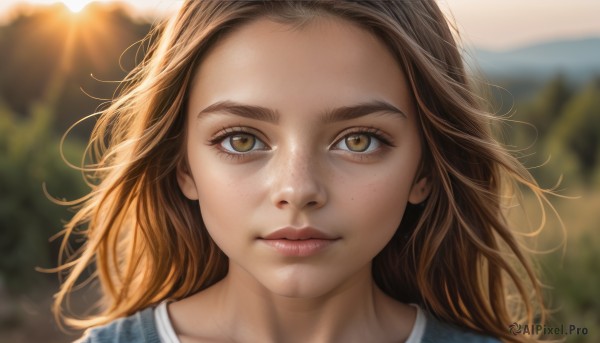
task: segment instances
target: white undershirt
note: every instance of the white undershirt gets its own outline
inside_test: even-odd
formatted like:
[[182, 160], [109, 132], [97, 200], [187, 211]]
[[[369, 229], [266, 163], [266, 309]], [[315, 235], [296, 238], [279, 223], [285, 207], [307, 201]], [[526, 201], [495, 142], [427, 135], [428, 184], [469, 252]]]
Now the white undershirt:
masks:
[[155, 308], [154, 313], [155, 320], [158, 333], [161, 342], [164, 343], [180, 343], [180, 342], [174, 330], [168, 314], [167, 307], [169, 300], [164, 300]]
[[408, 338], [404, 343], [421, 343], [425, 331], [426, 323], [426, 317], [421, 309], [418, 305], [414, 304], [409, 304], [417, 309], [417, 313], [414, 325], [410, 334]]
[[[155, 310], [154, 313], [155, 320], [159, 337], [162, 343], [180, 343], [180, 342], [174, 330], [167, 311], [168, 300], [165, 300], [158, 305]], [[426, 318], [420, 307], [414, 304], [409, 305], [416, 307], [417, 311], [416, 319], [412, 330], [408, 338], [405, 343], [420, 343], [424, 334], [426, 323]]]

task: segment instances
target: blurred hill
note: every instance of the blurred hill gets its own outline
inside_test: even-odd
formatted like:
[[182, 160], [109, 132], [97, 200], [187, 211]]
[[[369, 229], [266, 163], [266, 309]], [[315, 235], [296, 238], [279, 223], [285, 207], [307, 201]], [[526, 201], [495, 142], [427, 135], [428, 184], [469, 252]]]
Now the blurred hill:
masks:
[[475, 59], [483, 71], [491, 78], [504, 78], [508, 76], [524, 78], [525, 77], [546, 79], [551, 75], [560, 72], [566, 74], [572, 82], [582, 83], [589, 80], [592, 75], [600, 73], [600, 37], [592, 37], [584, 39], [551, 41], [504, 51], [490, 51], [475, 48], [470, 59]]
[[[102, 101], [92, 98], [110, 99], [117, 86], [115, 82], [98, 82], [100, 81], [120, 81], [135, 64], [137, 47], [126, 49], [144, 37], [151, 27], [150, 23], [133, 21], [128, 14], [126, 8], [112, 4], [91, 3], [80, 13], [71, 13], [63, 4], [32, 8], [25, 8], [15, 16], [13, 21], [0, 28], [0, 99], [0, 103], [15, 113], [22, 115], [29, 113], [32, 106], [40, 103], [53, 107], [55, 115], [55, 129], [59, 132], [63, 132], [72, 124], [86, 115], [93, 113]], [[77, 132], [81, 135], [87, 136], [92, 123], [87, 123]]]

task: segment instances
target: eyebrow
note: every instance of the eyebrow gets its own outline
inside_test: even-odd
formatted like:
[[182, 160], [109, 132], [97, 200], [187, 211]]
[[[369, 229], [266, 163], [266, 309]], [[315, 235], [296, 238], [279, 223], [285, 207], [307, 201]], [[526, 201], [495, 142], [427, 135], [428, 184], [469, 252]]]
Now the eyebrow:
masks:
[[[406, 113], [386, 101], [376, 100], [365, 102], [356, 105], [340, 107], [325, 111], [321, 116], [322, 122], [326, 124], [342, 121], [351, 120], [375, 113], [384, 113], [407, 118]], [[251, 119], [277, 124], [280, 116], [276, 110], [260, 106], [239, 103], [229, 100], [223, 101], [219, 101], [208, 106], [198, 113], [197, 118], [200, 118], [203, 114], [212, 113], [226, 113]]]

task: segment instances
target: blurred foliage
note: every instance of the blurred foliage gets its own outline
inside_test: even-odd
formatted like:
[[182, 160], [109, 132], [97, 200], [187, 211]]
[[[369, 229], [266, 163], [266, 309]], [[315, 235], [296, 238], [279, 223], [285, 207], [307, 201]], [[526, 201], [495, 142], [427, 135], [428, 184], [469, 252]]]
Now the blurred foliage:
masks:
[[[557, 189], [558, 194], [581, 197], [577, 199], [563, 199], [551, 198], [564, 222], [566, 233], [566, 250], [560, 249], [552, 253], [538, 255], [544, 271], [544, 282], [550, 287], [548, 297], [550, 309], [555, 310], [547, 326], [574, 325], [588, 328], [588, 335], [577, 335], [548, 338], [561, 339], [566, 338], [566, 342], [600, 342], [600, 299], [597, 295], [600, 287], [600, 237], [596, 233], [600, 218], [600, 195], [598, 191], [600, 184], [600, 75], [583, 85], [572, 85], [564, 74], [558, 74], [541, 86], [527, 101], [516, 102], [511, 127], [510, 144], [518, 148], [529, 147], [518, 154], [540, 184], [544, 187], [552, 187], [561, 181]], [[560, 221], [550, 215], [546, 228], [538, 239], [548, 247], [556, 247], [561, 237]], [[526, 201], [531, 203], [536, 202], [531, 198]]]
[[[0, 26], [0, 131], [0, 279], [0, 288], [5, 285], [14, 292], [23, 293], [41, 277], [34, 270], [35, 266], [47, 267], [56, 266], [58, 242], [49, 244], [48, 239], [60, 230], [64, 221], [72, 215], [65, 206], [56, 205], [45, 196], [43, 188], [44, 183], [50, 195], [68, 200], [74, 200], [84, 195], [86, 188], [80, 173], [68, 166], [61, 158], [59, 150], [60, 138], [68, 128], [82, 118], [94, 112], [104, 102], [112, 98], [118, 84], [143, 56], [143, 44], [136, 44], [150, 31], [151, 23], [132, 19], [124, 7], [112, 4], [93, 3], [77, 14], [73, 14], [63, 4], [57, 3], [49, 6], [23, 7], [6, 26]], [[95, 120], [85, 120], [75, 126], [71, 136], [62, 147], [69, 163], [79, 164], [83, 154], [84, 141], [89, 135]]]
[[[44, 192], [43, 186], [45, 182], [51, 195], [68, 199], [75, 199], [84, 195], [86, 189], [81, 174], [67, 166], [61, 158], [59, 151], [59, 140], [50, 128], [52, 123], [53, 114], [46, 106], [34, 106], [29, 120], [19, 120], [5, 108], [0, 110], [0, 195], [0, 277], [9, 290], [16, 292], [24, 292], [39, 279], [40, 275], [34, 271], [35, 266], [46, 267], [56, 265], [57, 245], [49, 245], [49, 238], [61, 229], [61, 221], [69, 216], [65, 208], [51, 202]], [[66, 158], [72, 162], [80, 159], [83, 154], [82, 143], [70, 141], [64, 144], [63, 148]]]
[[600, 175], [598, 174], [600, 158], [600, 77], [590, 83], [582, 90], [567, 100], [561, 114], [552, 127], [552, 132], [546, 136], [545, 148], [549, 152], [556, 152], [564, 158], [561, 164], [565, 166], [567, 160], [573, 176], [580, 175], [584, 184], [592, 186], [600, 185]]
[[[580, 193], [581, 199], [572, 200], [566, 199], [555, 201], [557, 209], [565, 223], [566, 235], [565, 239], [566, 249], [565, 253], [560, 249], [554, 252], [540, 255], [539, 260], [542, 267], [544, 282], [548, 285], [547, 296], [548, 306], [553, 312], [547, 326], [574, 325], [588, 328], [588, 335], [575, 335], [564, 337], [549, 337], [553, 338], [567, 338], [566, 342], [600, 342], [600, 299], [597, 294], [600, 287], [600, 242], [600, 236], [596, 234], [597, 224], [600, 220], [600, 192], [589, 189]], [[546, 235], [547, 233], [560, 231], [560, 225], [556, 220], [548, 221], [547, 226], [539, 240], [549, 247], [556, 244], [557, 235]], [[530, 204], [534, 200], [529, 198]]]
[[566, 78], [563, 74], [559, 74], [552, 79], [544, 86], [531, 103], [523, 107], [521, 111], [526, 114], [528, 122], [537, 128], [539, 137], [546, 137], [549, 130], [554, 125], [558, 118], [562, 116], [565, 105], [569, 100], [572, 95], [573, 91], [568, 87]]
[[507, 143], [516, 148], [524, 163], [544, 188], [553, 187], [562, 178], [562, 186], [585, 187], [595, 187], [600, 185], [599, 169], [600, 149], [600, 76], [591, 79], [589, 83], [575, 87], [570, 85], [564, 74], [558, 74], [546, 82], [530, 100], [516, 103], [513, 110], [512, 123], [509, 125]]
[[[551, 298], [555, 305], [556, 312], [549, 323], [572, 325], [588, 328], [589, 334], [569, 337], [569, 342], [600, 342], [600, 334], [597, 330], [600, 326], [600, 297], [597, 296], [600, 289], [600, 271], [598, 265], [600, 258], [600, 253], [598, 249], [600, 242], [599, 236], [590, 230], [575, 239], [569, 245], [569, 252], [562, 261], [556, 256], [549, 257], [543, 262], [555, 270], [553, 277], [549, 277], [548, 283], [552, 285], [553, 290]], [[556, 270], [556, 265], [561, 265], [560, 269]]]

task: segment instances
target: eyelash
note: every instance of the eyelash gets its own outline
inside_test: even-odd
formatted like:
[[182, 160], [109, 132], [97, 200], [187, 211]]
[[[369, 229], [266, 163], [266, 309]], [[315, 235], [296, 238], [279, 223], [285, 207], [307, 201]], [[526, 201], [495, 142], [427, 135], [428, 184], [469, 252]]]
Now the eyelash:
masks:
[[[248, 152], [231, 153], [221, 148], [220, 145], [224, 140], [236, 134], [243, 133], [253, 135], [258, 140], [262, 142], [262, 140], [258, 138], [254, 131], [242, 126], [222, 128], [218, 133], [208, 141], [208, 145], [212, 146], [216, 149], [218, 153], [229, 159], [236, 160], [241, 160], [256, 152], [254, 149]], [[356, 127], [345, 132], [343, 136], [336, 140], [331, 146], [335, 146], [349, 136], [357, 134], [364, 134], [379, 141], [382, 145], [382, 147], [378, 148], [378, 152], [387, 147], [394, 147], [394, 145], [389, 137], [379, 129], [374, 127]], [[360, 160], [371, 157], [376, 153], [367, 153], [353, 152], [349, 151], [351, 154], [356, 155]]]

